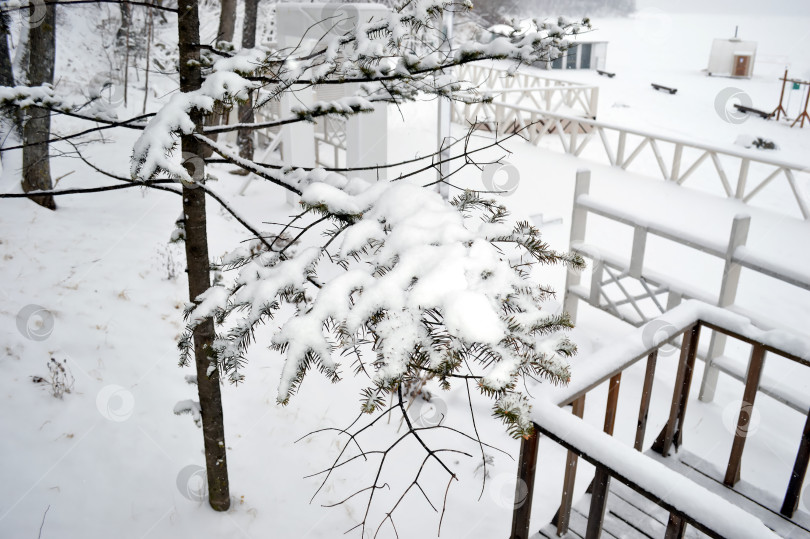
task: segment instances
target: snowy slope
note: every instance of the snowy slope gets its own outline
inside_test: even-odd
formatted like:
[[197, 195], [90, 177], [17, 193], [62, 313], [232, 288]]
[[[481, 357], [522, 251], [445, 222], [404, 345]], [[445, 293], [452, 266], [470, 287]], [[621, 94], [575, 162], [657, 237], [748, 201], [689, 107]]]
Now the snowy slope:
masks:
[[[190, 417], [171, 414], [176, 402], [197, 397], [184, 378], [192, 369], [178, 369], [175, 341], [182, 329], [182, 306], [187, 298], [180, 248], [166, 244], [181, 207], [176, 195], [132, 190], [94, 195], [60, 197], [55, 215], [23, 200], [5, 200], [0, 214], [3, 298], [0, 328], [4, 341], [0, 451], [0, 537], [45, 537], [336, 537], [359, 522], [366, 505], [358, 500], [331, 510], [320, 506], [336, 502], [369, 483], [374, 467], [358, 465], [337, 476], [311, 504], [319, 481], [301, 477], [321, 470], [338, 454], [340, 438], [329, 433], [294, 442], [316, 428], [348, 426], [357, 412], [357, 383], [330, 384], [313, 374], [285, 409], [275, 405], [281, 358], [259, 343], [252, 351], [245, 384], [223, 390], [233, 506], [225, 515], [214, 513], [198, 495], [202, 455], [201, 433]], [[753, 81], [707, 78], [702, 72], [711, 38], [732, 32], [724, 16], [664, 13], [669, 32], [642, 29], [643, 19], [595, 21], [610, 41], [607, 68], [619, 74], [609, 81], [590, 72], [565, 73], [565, 77], [600, 84], [600, 119], [731, 145], [740, 132], [776, 139], [785, 158], [807, 160], [810, 132], [753, 119], [729, 125], [714, 110], [714, 97], [728, 85], [749, 92], [756, 106], [773, 107], [778, 88], [774, 78], [783, 68], [757, 65]], [[562, 216], [563, 223], [544, 227], [546, 238], [556, 249], [567, 247], [573, 173], [584, 165], [594, 170], [593, 193], [643, 216], [648, 212], [700, 234], [708, 229], [722, 241], [738, 205], [557, 153], [515, 142], [509, 160], [521, 170], [521, 183], [507, 202], [517, 216]], [[505, 535], [512, 513], [515, 461], [493, 450], [487, 485], [481, 498], [480, 449], [471, 443], [465, 449], [474, 456], [451, 460], [460, 475], [450, 491], [441, 537], [496, 537]], [[103, 47], [115, 9], [75, 8], [63, 13], [60, 56], [57, 78], [88, 81], [107, 69]], [[803, 420], [763, 398], [759, 431], [746, 448], [743, 476], [777, 493], [787, 478], [769, 470], [773, 462], [790, 467]], [[721, 464], [731, 444], [723, 417], [739, 403], [742, 387], [725, 380], [714, 403], [696, 403], [690, 411], [687, 441]], [[802, 45], [810, 17], [751, 16], [734, 18], [744, 34], [761, 32], [761, 55], [787, 55], [797, 76], [809, 76]], [[750, 241], [765, 256], [788, 257], [796, 266], [810, 267], [808, 225], [759, 209]], [[255, 180], [244, 197], [235, 196], [244, 181], [222, 166], [214, 168], [216, 190], [233, 198], [239, 211], [253, 222], [282, 222], [293, 212], [278, 189]], [[389, 157], [399, 159], [433, 151], [435, 103], [409, 105], [390, 115]], [[802, 330], [810, 318], [810, 299], [770, 283], [754, 282], [742, 287], [749, 307]], [[533, 515], [540, 523], [552, 517], [559, 499], [564, 451], [544, 442]], [[440, 517], [420, 495], [410, 495], [395, 517], [399, 537], [435, 536]], [[630, 330], [607, 316], [581, 309], [580, 327], [573, 334], [584, 353]], [[122, 132], [106, 144], [94, 143], [81, 150], [106, 169], [125, 175], [136, 133]], [[246, 236], [240, 227], [213, 203], [208, 206], [212, 255], [221, 255]], [[393, 486], [376, 508], [375, 523], [412, 477], [420, 448], [408, 445], [398, 455], [404, 459], [385, 479]], [[66, 362], [75, 380], [72, 392], [59, 401], [31, 377], [47, 377], [49, 357]], [[75, 170], [60, 182], [60, 188], [107, 184], [75, 159], [53, 160], [54, 178]], [[485, 403], [479, 403], [479, 428], [484, 440], [517, 456], [517, 443], [506, 436]], [[470, 428], [464, 389], [439, 395], [433, 406], [446, 412], [448, 423]], [[662, 427], [672, 366], [663, 363], [657, 377], [650, 432]], [[150, 111], [166, 100], [173, 81], [155, 74], [149, 99]], [[636, 403], [643, 370], [635, 368], [624, 377], [622, 402]], [[428, 469], [429, 497], [439, 505], [447, 482], [437, 469]], [[604, 390], [591, 398], [585, 420], [600, 426]], [[628, 441], [635, 423], [633, 406], [617, 422], [617, 436]], [[41, 306], [53, 316], [17, 321], [17, 314], [30, 305]], [[681, 87], [677, 96], [660, 95], [648, 87], [652, 80]], [[565, 272], [554, 269], [537, 276], [561, 291]], [[481, 188], [480, 173], [468, 169], [456, 180], [462, 185]], [[131, 89], [127, 116], [139, 113], [143, 92]], [[81, 124], [61, 117], [54, 122], [60, 132], [69, 133]], [[604, 228], [593, 242], [628, 241]], [[215, 33], [215, 12], [208, 7], [203, 34]], [[6, 170], [0, 188], [5, 192], [19, 189]], [[696, 264], [689, 271], [699, 281], [713, 269]], [[668, 254], [661, 248], [655, 261], [666, 267]], [[378, 537], [394, 537], [392, 526], [384, 525]], [[581, 464], [580, 482], [588, 482], [589, 467]], [[394, 421], [379, 437], [395, 436]], [[170, 42], [170, 24], [158, 30]], [[806, 377], [792, 382], [810, 388]], [[258, 341], [269, 343], [269, 330]], [[643, 37], [622, 42], [624, 35]]]

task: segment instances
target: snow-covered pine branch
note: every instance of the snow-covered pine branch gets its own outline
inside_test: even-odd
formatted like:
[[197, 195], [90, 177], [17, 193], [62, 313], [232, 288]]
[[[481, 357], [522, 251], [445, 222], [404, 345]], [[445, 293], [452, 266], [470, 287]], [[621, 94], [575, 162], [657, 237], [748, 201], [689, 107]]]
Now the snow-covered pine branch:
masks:
[[[526, 223], [507, 224], [505, 208], [467, 191], [448, 204], [436, 192], [403, 182], [367, 184], [358, 180], [350, 182], [333, 173], [326, 181], [310, 185], [303, 191], [302, 202], [310, 212], [333, 224], [326, 247], [293, 245], [289, 237], [271, 243], [272, 251], [257, 243], [233, 252], [223, 263], [239, 270], [233, 287], [213, 286], [188, 313], [189, 328], [210, 316], [229, 325], [216, 339], [214, 349], [221, 367], [235, 383], [242, 379], [240, 371], [256, 325], [266, 322], [285, 304], [295, 305], [296, 313], [273, 335], [272, 346], [286, 355], [277, 400], [286, 404], [309, 370], [315, 367], [336, 381], [340, 378], [339, 358], [370, 342], [374, 357], [361, 368], [369, 375], [371, 385], [362, 395], [362, 409], [369, 413], [377, 411], [383, 399], [402, 383], [427, 376], [448, 388], [455, 377], [475, 378], [480, 392], [494, 399], [494, 413], [504, 420], [511, 435], [524, 436], [531, 432], [528, 401], [518, 383], [524, 376], [541, 377], [558, 384], [569, 381], [567, 357], [576, 351], [574, 344], [560, 332], [571, 325], [566, 315], [548, 315], [540, 306], [551, 292], [530, 282], [526, 265], [557, 263], [582, 266], [580, 257], [553, 252], [540, 240], [538, 231]], [[318, 289], [310, 279], [322, 282]]]

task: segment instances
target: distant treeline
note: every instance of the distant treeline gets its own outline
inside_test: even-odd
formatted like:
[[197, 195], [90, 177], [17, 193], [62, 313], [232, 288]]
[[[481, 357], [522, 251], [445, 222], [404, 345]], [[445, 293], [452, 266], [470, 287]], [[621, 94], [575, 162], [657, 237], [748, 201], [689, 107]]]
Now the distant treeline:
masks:
[[621, 16], [632, 14], [636, 9], [636, 0], [473, 0], [474, 5], [473, 14], [481, 23], [488, 24], [504, 23], [515, 17], [525, 17], [542, 18], [562, 16], [577, 17]]

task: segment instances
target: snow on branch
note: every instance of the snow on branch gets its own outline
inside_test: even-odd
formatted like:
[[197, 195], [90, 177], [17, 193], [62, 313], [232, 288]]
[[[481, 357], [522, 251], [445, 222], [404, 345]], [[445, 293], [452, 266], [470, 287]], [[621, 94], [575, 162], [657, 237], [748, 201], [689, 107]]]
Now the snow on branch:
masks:
[[[214, 342], [220, 365], [234, 382], [241, 380], [240, 370], [255, 327], [271, 318], [285, 304], [296, 306], [296, 313], [275, 332], [271, 345], [286, 355], [277, 400], [286, 404], [309, 370], [315, 367], [335, 381], [340, 379], [340, 358], [368, 344], [373, 359], [354, 365], [369, 376], [371, 386], [362, 393], [362, 410], [368, 413], [378, 411], [384, 396], [393, 394], [402, 383], [428, 376], [448, 389], [453, 378], [475, 379], [481, 393], [495, 399], [494, 411], [515, 437], [531, 433], [530, 406], [518, 383], [525, 376], [545, 378], [554, 383], [567, 383], [570, 374], [567, 358], [577, 350], [562, 332], [571, 325], [566, 315], [548, 315], [540, 306], [551, 292], [530, 282], [526, 267], [542, 262], [582, 266], [580, 257], [553, 252], [540, 240], [538, 231], [526, 223], [507, 224], [505, 208], [467, 191], [449, 204], [433, 191], [403, 182], [391, 183], [338, 182], [334, 173], [330, 183], [316, 182], [303, 189], [302, 204], [319, 223], [328, 224], [326, 245], [304, 247], [289, 238], [237, 250], [223, 261], [224, 267], [239, 268], [233, 287], [215, 286], [200, 297], [188, 314], [190, 328], [211, 315], [229, 327]], [[326, 273], [331, 277], [316, 288], [311, 282]]]
[[589, 21], [573, 22], [560, 19], [556, 23], [536, 22], [535, 31], [498, 38], [489, 43], [470, 43], [446, 50], [436, 47], [444, 38], [438, 23], [444, 10], [471, 10], [472, 3], [435, 0], [413, 0], [400, 12], [392, 12], [378, 20], [358, 23], [356, 27], [342, 35], [310, 36], [318, 40], [312, 49], [303, 49], [303, 43], [294, 49], [272, 50], [260, 47], [240, 51], [232, 56], [217, 60], [199, 90], [174, 96], [149, 123], [135, 146], [131, 169], [132, 178], [148, 180], [161, 171], [186, 182], [193, 181], [178, 157], [172, 158], [179, 134], [190, 134], [197, 129], [189, 114], [194, 108], [210, 114], [218, 101], [227, 105], [246, 100], [249, 91], [263, 86], [269, 95], [257, 107], [291, 90], [295, 84], [342, 84], [348, 82], [362, 82], [359, 95], [295, 110], [296, 121], [312, 121], [314, 117], [328, 114], [345, 116], [370, 111], [372, 101], [400, 102], [414, 99], [420, 93], [436, 94], [467, 102], [483, 99], [469, 83], [465, 85], [445, 70], [454, 66], [482, 59], [511, 59], [519, 63], [553, 59], [570, 47], [568, 36], [590, 27]]

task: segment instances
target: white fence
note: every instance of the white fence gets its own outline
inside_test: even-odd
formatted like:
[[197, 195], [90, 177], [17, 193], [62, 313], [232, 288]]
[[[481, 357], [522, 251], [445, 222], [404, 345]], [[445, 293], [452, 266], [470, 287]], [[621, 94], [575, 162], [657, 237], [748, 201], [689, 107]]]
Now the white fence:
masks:
[[[571, 227], [570, 249], [592, 260], [590, 285], [582, 285], [580, 273], [569, 272], [566, 279], [564, 309], [576, 320], [578, 300], [582, 300], [632, 325], [641, 326], [681, 303], [682, 299], [696, 299], [749, 316], [735, 305], [741, 269], [745, 268], [810, 292], [810, 277], [756, 256], [746, 247], [750, 218], [746, 216], [735, 217], [728, 242], [724, 245], [713, 243], [703, 238], [690, 237], [666, 227], [648, 222], [640, 225], [631, 217], [596, 200], [589, 195], [590, 171], [577, 172]], [[671, 241], [724, 261], [724, 269], [717, 297], [710, 297], [688, 283], [678, 282], [671, 276], [651, 271], [645, 264], [646, 243], [650, 234]], [[597, 215], [634, 228], [630, 258], [607, 253], [585, 243], [585, 236], [588, 214]], [[712, 400], [718, 372], [724, 372], [742, 381], [746, 371], [724, 355], [725, 336], [714, 332], [709, 345], [707, 363], [701, 388], [701, 400]], [[763, 381], [762, 391], [803, 413], [807, 413], [810, 399], [787, 394], [776, 382]]]
[[[628, 171], [635, 162], [638, 172], [682, 185], [691, 178], [697, 179], [689, 185], [714, 193], [719, 193], [746, 203], [759, 202], [764, 188], [776, 181], [786, 182], [802, 219], [810, 220], [810, 165], [791, 162], [705, 144], [682, 138], [661, 135], [595, 120], [597, 91], [587, 94], [587, 88], [572, 85], [531, 90], [527, 81], [534, 80], [527, 75], [518, 74], [522, 88], [491, 93], [492, 102], [470, 104], [456, 103], [453, 120], [463, 125], [478, 123], [480, 127], [498, 134], [514, 133], [520, 129], [530, 143], [537, 145], [544, 141], [550, 146], [572, 155], [585, 157], [584, 152], [589, 149], [587, 157]], [[486, 87], [493, 78], [480, 69], [469, 71], [470, 79]], [[582, 115], [554, 112], [564, 106], [577, 109]], [[504, 83], [504, 89], [511, 79], [502, 77], [494, 79]], [[783, 212], [790, 209], [764, 204], [769, 207]]]
[[[598, 86], [588, 85], [546, 77], [534, 73], [518, 71], [512, 74], [507, 70], [470, 63], [457, 68], [455, 74], [458, 80], [470, 82], [477, 87], [482, 96], [492, 98], [496, 102], [553, 112], [560, 111], [589, 118], [596, 118], [598, 105]], [[466, 107], [459, 103], [454, 109], [454, 121], [461, 124], [467, 119], [486, 113], [491, 110], [482, 103], [477, 103]]]

